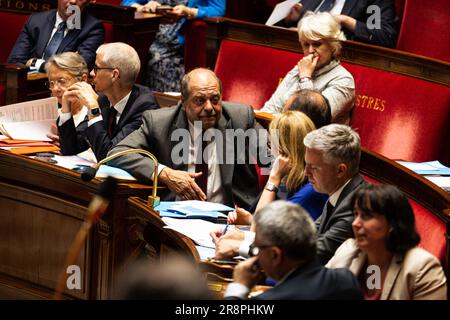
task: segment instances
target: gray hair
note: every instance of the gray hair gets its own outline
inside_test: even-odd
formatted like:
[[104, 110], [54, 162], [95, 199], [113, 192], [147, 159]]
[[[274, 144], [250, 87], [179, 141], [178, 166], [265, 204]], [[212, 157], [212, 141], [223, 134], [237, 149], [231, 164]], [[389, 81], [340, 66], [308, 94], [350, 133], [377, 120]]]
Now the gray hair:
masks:
[[87, 75], [89, 72], [86, 62], [82, 56], [75, 52], [63, 52], [65, 53], [56, 54], [50, 57], [48, 61], [46, 62], [45, 67], [46, 72], [48, 73], [50, 66], [53, 65], [60, 69], [65, 71], [71, 74], [74, 78], [79, 78], [85, 74]]
[[141, 65], [139, 56], [135, 49], [129, 45], [121, 42], [115, 42], [113, 43], [109, 43], [103, 44], [97, 49], [96, 53], [102, 55], [103, 62], [109, 67], [115, 68], [119, 69], [121, 82], [128, 85], [133, 85], [139, 73]]
[[346, 40], [345, 36], [341, 29], [341, 26], [334, 16], [327, 12], [322, 12], [314, 13], [308, 10], [298, 24], [298, 34], [300, 39], [302, 38], [315, 41], [324, 40], [328, 42], [332, 48], [334, 53], [333, 56], [335, 57], [341, 52], [341, 42]]
[[349, 126], [338, 124], [330, 124], [307, 134], [304, 139], [303, 143], [308, 148], [321, 151], [328, 160], [328, 162], [333, 164], [339, 162], [343, 162], [347, 164], [349, 168], [349, 173], [352, 175], [356, 174], [359, 170], [359, 166], [361, 151], [360, 138], [357, 132], [356, 132]]
[[283, 200], [279, 200], [270, 203], [255, 214], [254, 219], [256, 230], [260, 235], [269, 241], [271, 245], [277, 245], [283, 249], [287, 256], [296, 260], [309, 261], [316, 255], [316, 229], [314, 224], [307, 211], [300, 206]]
[[204, 72], [208, 73], [218, 82], [219, 86], [219, 91], [221, 95], [222, 93], [222, 85], [221, 81], [213, 71], [209, 69], [205, 68], [197, 68], [192, 70], [188, 73], [184, 75], [181, 81], [181, 93], [183, 98], [186, 99], [190, 96], [190, 84], [192, 76], [196, 73], [200, 72]]

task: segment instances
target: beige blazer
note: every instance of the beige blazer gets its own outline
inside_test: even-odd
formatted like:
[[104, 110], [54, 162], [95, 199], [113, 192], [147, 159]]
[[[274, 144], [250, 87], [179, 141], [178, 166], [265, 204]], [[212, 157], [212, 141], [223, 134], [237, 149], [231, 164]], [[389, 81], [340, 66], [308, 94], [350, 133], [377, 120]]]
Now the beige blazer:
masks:
[[[447, 300], [447, 291], [446, 278], [438, 259], [423, 249], [416, 247], [408, 251], [405, 256], [399, 255], [394, 255], [388, 270], [382, 289], [381, 300]], [[366, 255], [358, 248], [354, 239], [348, 239], [338, 248], [335, 254], [325, 266], [329, 268], [339, 268], [344, 267], [350, 269], [357, 278], [366, 261]]]

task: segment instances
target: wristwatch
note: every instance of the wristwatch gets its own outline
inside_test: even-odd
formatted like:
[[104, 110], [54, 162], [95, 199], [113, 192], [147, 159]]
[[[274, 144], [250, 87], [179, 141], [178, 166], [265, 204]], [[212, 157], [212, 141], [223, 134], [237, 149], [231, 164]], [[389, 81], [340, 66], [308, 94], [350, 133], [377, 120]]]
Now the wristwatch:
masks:
[[101, 112], [100, 108], [98, 107], [90, 109], [90, 113], [92, 116], [96, 116], [100, 114]]
[[265, 187], [266, 190], [277, 193], [279, 189], [276, 185], [270, 182], [267, 182], [266, 186]]

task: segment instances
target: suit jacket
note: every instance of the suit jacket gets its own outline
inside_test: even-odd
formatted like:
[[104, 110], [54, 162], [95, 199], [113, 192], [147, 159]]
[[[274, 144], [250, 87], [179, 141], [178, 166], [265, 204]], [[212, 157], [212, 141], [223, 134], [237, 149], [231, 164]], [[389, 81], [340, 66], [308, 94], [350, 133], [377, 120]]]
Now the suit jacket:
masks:
[[[8, 63], [23, 65], [31, 58], [42, 58], [56, 21], [56, 9], [32, 14], [24, 25], [12, 51], [8, 59]], [[68, 51], [78, 52], [85, 60], [90, 71], [93, 68], [95, 60], [97, 48], [104, 42], [104, 29], [102, 23], [87, 12], [83, 12], [81, 20], [81, 29], [75, 29], [69, 30], [55, 53], [70, 52]]]
[[[352, 17], [358, 21], [354, 33], [344, 29], [347, 39], [369, 43], [389, 47], [395, 47], [398, 30], [398, 18], [396, 15], [394, 0], [346, 0], [343, 8], [341, 14]], [[367, 23], [373, 12], [367, 13], [367, 8], [373, 5], [380, 7], [380, 18], [381, 28], [370, 29], [367, 27]], [[313, 11], [319, 6], [322, 0], [302, 0], [303, 10], [302, 12]], [[287, 27], [297, 26], [297, 22], [289, 24], [283, 21], [276, 25]], [[375, 19], [371, 18], [369, 22], [373, 23]]]
[[[149, 111], [144, 114], [142, 126], [117, 145], [109, 154], [113, 154], [129, 148], [141, 148], [149, 151], [156, 156], [159, 162], [175, 170], [188, 171], [187, 161], [179, 161], [181, 157], [179, 150], [180, 138], [171, 138], [174, 132], [174, 137], [181, 131], [173, 132], [179, 129], [189, 130], [189, 124], [185, 113], [180, 102], [177, 106]], [[258, 178], [255, 167], [247, 161], [243, 164], [237, 164], [236, 160], [237, 154], [234, 141], [223, 141], [223, 155], [228, 155], [234, 153], [234, 163], [220, 165], [220, 172], [225, 195], [224, 203], [231, 206], [236, 204], [247, 209], [258, 194]], [[222, 114], [219, 120], [217, 129], [221, 131], [225, 138], [225, 129], [240, 129], [245, 130], [253, 128], [264, 129], [256, 123], [253, 110], [250, 106], [238, 104], [223, 102]], [[111, 165], [125, 169], [142, 182], [149, 183], [154, 170], [153, 162], [139, 154], [128, 154], [110, 161]], [[167, 189], [160, 193], [161, 198], [166, 201], [175, 201], [176, 194]], [[172, 150], [176, 150], [176, 156], [172, 158]], [[250, 145], [246, 142], [246, 151]], [[215, 143], [218, 148], [221, 143]]]
[[[405, 255], [395, 254], [390, 263], [382, 289], [381, 300], [417, 300], [421, 299], [438, 300], [447, 300], [447, 288], [445, 275], [439, 262], [435, 257], [423, 249], [417, 247], [407, 251]], [[349, 268], [357, 277], [362, 271], [367, 259], [367, 255], [359, 249], [354, 239], [347, 239], [338, 249], [333, 257], [326, 266], [330, 268]]]
[[354, 218], [351, 202], [353, 194], [360, 188], [368, 183], [358, 174], [350, 180], [350, 181], [342, 191], [331, 214], [327, 212], [327, 208], [325, 207], [320, 217], [315, 222], [318, 233], [317, 252], [319, 258], [323, 264], [327, 263], [329, 259], [333, 256], [337, 248], [347, 239], [353, 237], [352, 223]]
[[158, 106], [151, 91], [146, 87], [139, 85], [134, 85], [131, 91], [130, 96], [115, 128], [113, 132], [113, 138], [111, 139], [108, 134], [108, 121], [110, 109], [110, 102], [104, 95], [100, 95], [99, 100], [103, 121], [99, 121], [88, 127], [86, 118], [76, 129], [72, 119], [65, 122], [62, 126], [58, 126], [60, 136], [61, 152], [66, 155], [76, 154], [85, 150], [91, 146], [94, 153], [98, 161], [104, 159], [109, 151], [119, 142], [133, 131], [139, 128], [142, 123], [142, 116], [143, 112], [151, 109], [157, 109]]
[[286, 279], [269, 290], [255, 297], [258, 300], [348, 300], [362, 300], [362, 293], [357, 280], [349, 270], [343, 268], [339, 269], [331, 269], [325, 268], [319, 261], [315, 260], [305, 265], [300, 267], [291, 273]]

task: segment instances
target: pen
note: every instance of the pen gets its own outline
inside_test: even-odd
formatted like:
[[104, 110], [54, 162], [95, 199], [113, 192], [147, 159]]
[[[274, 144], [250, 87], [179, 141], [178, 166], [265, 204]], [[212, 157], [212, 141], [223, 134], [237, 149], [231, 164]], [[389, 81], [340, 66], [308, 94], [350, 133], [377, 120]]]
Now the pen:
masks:
[[229, 227], [229, 223], [227, 223], [223, 231], [222, 232], [221, 236], [224, 236], [227, 231], [228, 227]]

